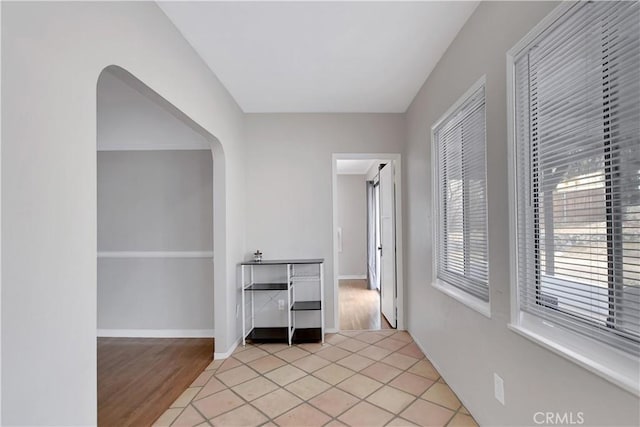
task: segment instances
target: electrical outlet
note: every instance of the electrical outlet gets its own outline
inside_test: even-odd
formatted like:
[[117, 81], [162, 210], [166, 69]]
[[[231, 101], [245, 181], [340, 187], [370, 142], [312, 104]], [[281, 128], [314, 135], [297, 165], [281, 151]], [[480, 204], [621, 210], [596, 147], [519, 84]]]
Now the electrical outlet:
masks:
[[284, 311], [285, 309], [285, 301], [281, 299], [282, 300], [278, 300], [278, 308], [280, 311]]
[[239, 313], [240, 309], [239, 311], [240, 308], [238, 303], [236, 306], [236, 312], [235, 310], [236, 318], [236, 319], [239, 318]]
[[494, 373], [494, 394], [496, 399], [503, 405], [505, 405], [504, 386], [504, 382], [502, 378], [496, 373]]

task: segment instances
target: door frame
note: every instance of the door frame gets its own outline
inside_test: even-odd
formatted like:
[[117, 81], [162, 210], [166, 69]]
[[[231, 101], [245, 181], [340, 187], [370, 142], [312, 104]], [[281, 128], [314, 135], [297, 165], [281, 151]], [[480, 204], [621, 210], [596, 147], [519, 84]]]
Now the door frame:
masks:
[[401, 155], [397, 153], [332, 153], [332, 213], [333, 269], [333, 292], [334, 314], [334, 329], [327, 329], [327, 332], [336, 332], [340, 330], [339, 317], [339, 282], [338, 278], [339, 266], [338, 237], [338, 212], [337, 189], [337, 160], [351, 160], [355, 159], [370, 160], [384, 160], [393, 162], [395, 171], [395, 216], [396, 222], [395, 226], [396, 236], [396, 279], [397, 297], [396, 301], [397, 313], [397, 330], [405, 330], [404, 299], [403, 262], [402, 203], [402, 178]]

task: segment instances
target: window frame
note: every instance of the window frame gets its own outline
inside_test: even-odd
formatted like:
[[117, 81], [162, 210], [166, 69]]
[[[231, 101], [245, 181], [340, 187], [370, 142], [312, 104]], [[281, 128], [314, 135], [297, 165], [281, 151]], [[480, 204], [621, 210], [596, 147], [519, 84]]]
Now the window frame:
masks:
[[541, 21], [512, 48], [506, 53], [507, 77], [507, 111], [509, 214], [510, 280], [511, 308], [509, 329], [543, 347], [569, 360], [635, 395], [640, 397], [640, 362], [636, 356], [608, 345], [604, 342], [589, 338], [555, 325], [541, 317], [526, 312], [520, 309], [520, 288], [518, 269], [518, 210], [516, 128], [515, 95], [516, 97], [515, 60], [545, 31], [556, 24], [567, 14], [585, 5], [580, 2], [563, 2]]
[[[433, 277], [431, 285], [435, 288], [488, 318], [491, 318], [491, 289], [489, 275], [490, 269], [487, 265], [487, 272], [488, 302], [438, 277], [438, 264], [440, 243], [438, 239], [438, 229], [440, 221], [440, 211], [441, 201], [439, 197], [438, 165], [437, 146], [435, 135], [436, 129], [469, 100], [471, 96], [481, 88], [485, 89], [484, 97], [485, 107], [485, 139], [484, 143], [485, 161], [484, 169], [485, 177], [485, 191], [487, 187], [487, 181], [486, 176], [487, 172], [486, 126], [486, 75], [483, 75], [433, 124], [430, 131], [431, 141], [431, 158], [432, 200], [434, 211], [432, 223], [432, 244], [433, 250], [432, 265]], [[488, 218], [484, 218], [487, 229], [487, 263], [489, 254]], [[488, 200], [485, 200], [487, 216], [488, 216]]]

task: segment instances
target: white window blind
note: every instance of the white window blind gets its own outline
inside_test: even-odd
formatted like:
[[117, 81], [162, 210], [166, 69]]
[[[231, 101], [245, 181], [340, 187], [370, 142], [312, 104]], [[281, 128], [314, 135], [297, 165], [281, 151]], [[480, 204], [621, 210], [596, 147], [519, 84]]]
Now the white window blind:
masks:
[[485, 90], [483, 85], [438, 123], [433, 132], [436, 163], [434, 168], [437, 191], [436, 267], [438, 279], [459, 288], [484, 301], [489, 301], [486, 187], [485, 134]]
[[516, 160], [518, 283], [520, 309], [571, 330], [632, 353], [640, 352], [640, 2], [585, 2], [574, 6], [515, 57], [515, 150]]

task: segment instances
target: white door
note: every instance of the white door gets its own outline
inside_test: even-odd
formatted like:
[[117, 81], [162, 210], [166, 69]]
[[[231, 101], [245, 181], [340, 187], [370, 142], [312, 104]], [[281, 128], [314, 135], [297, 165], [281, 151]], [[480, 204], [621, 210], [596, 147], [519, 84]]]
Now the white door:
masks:
[[382, 313], [393, 328], [396, 328], [396, 250], [395, 227], [395, 191], [394, 170], [393, 165], [390, 161], [379, 171], [380, 205], [380, 259], [381, 309]]

